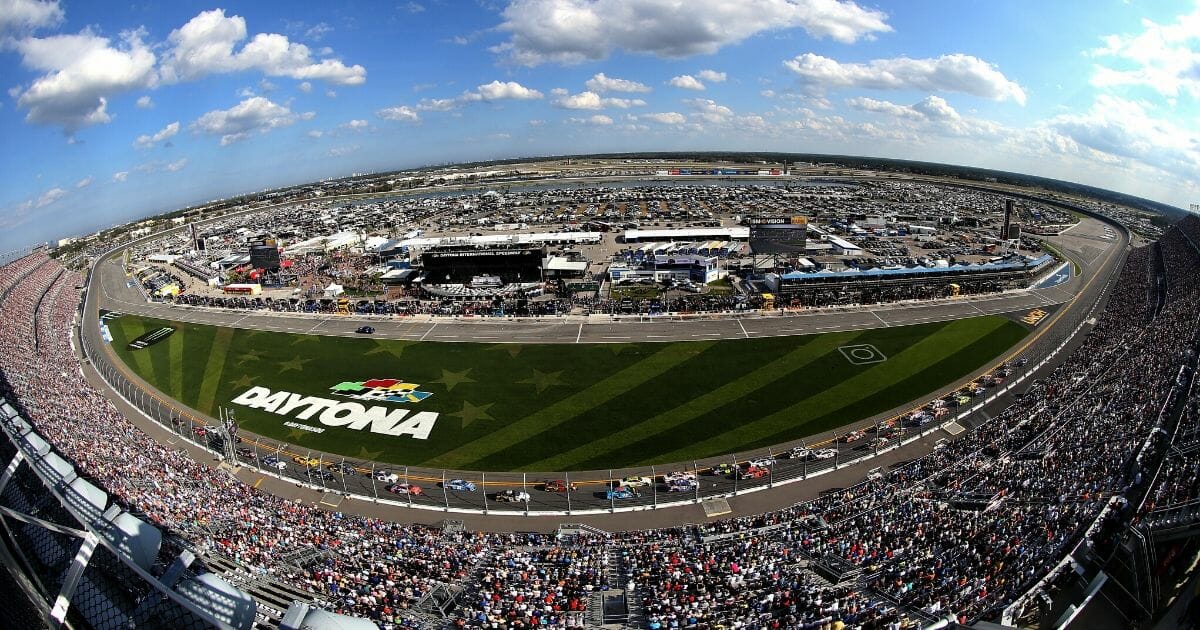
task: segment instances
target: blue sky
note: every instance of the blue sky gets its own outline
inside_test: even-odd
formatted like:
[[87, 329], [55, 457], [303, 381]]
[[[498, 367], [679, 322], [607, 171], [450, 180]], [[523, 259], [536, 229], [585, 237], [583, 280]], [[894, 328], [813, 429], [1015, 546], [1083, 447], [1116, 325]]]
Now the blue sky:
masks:
[[0, 139], [0, 252], [227, 195], [353, 173], [477, 159], [601, 151], [662, 150], [771, 150], [896, 157], [996, 168], [1084, 182], [1184, 207], [1200, 201], [1200, 5], [1197, 1], [963, 2], [957, 0], [878, 3], [831, 0], [410, 0], [379, 2], [110, 3], [34, 0], [0, 0]]

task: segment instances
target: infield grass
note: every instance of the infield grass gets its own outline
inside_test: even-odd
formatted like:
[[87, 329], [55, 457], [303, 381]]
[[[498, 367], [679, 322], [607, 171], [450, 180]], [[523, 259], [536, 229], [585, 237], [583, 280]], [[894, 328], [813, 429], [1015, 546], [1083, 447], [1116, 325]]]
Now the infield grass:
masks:
[[[220, 406], [234, 409], [242, 429], [317, 451], [393, 463], [469, 470], [528, 471], [583, 470], [680, 461], [731, 453], [822, 433], [893, 408], [963, 378], [1021, 340], [1029, 329], [1005, 317], [993, 316], [908, 326], [803, 336], [664, 343], [579, 344], [491, 344], [428, 342], [273, 333], [164, 321], [126, 315], [109, 322], [114, 350], [131, 369], [167, 395], [213, 417]], [[321, 425], [315, 416], [304, 424], [326, 429], [319, 434], [286, 427], [282, 422], [294, 419], [229, 402], [252, 386], [335, 399], [330, 389], [343, 381], [397, 378], [433, 394], [417, 404], [367, 403], [440, 414], [426, 441]], [[177, 329], [167, 340], [139, 351], [128, 350], [127, 341], [164, 324]], [[838, 348], [866, 343], [888, 359], [855, 365]]]

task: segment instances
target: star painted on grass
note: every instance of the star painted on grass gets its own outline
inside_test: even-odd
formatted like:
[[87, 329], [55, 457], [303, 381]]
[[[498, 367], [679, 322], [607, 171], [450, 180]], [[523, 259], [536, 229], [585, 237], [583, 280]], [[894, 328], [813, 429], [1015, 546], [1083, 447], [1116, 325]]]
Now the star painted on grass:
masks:
[[260, 361], [264, 353], [257, 350], [251, 350], [240, 355], [237, 365], [241, 365], [247, 361]]
[[230, 385], [237, 387], [247, 387], [253, 384], [255, 379], [248, 374], [243, 374], [240, 378], [234, 381], [230, 382]]
[[391, 354], [397, 358], [401, 358], [405, 350], [412, 343], [408, 342], [401, 342], [389, 340], [375, 340], [376, 347], [364, 354], [369, 355], [387, 353]]
[[366, 460], [376, 460], [382, 454], [383, 450], [377, 451], [367, 451], [365, 447], [361, 447], [357, 457]]
[[476, 420], [488, 420], [494, 418], [486, 412], [494, 403], [476, 406], [469, 402], [464, 401], [462, 410], [458, 412], [446, 415], [461, 417], [462, 421], [462, 427], [464, 429]]
[[517, 383], [530, 384], [534, 385], [538, 394], [542, 393], [546, 389], [550, 387], [567, 385], [559, 378], [563, 371], [549, 372], [543, 372], [535, 368], [531, 377]]
[[614, 355], [618, 355], [626, 349], [632, 347], [632, 344], [624, 343], [616, 343], [614, 344], [605, 344], [608, 348]]
[[303, 365], [306, 363], [311, 361], [311, 359], [306, 359], [299, 356], [294, 356], [291, 360], [280, 363], [279, 366], [281, 372], [290, 370], [299, 371], [303, 371]]
[[469, 368], [460, 372], [453, 372], [443, 369], [441, 378], [430, 382], [433, 383], [442, 384], [446, 386], [447, 391], [453, 390], [456, 385], [464, 383], [472, 383], [476, 381], [468, 376], [473, 368]]
[[306, 436], [311, 435], [311, 433], [307, 431], [299, 429], [292, 429], [287, 433], [288, 441], [295, 442]]
[[521, 344], [495, 344], [487, 348], [490, 350], [502, 350], [508, 352], [509, 355], [514, 358], [520, 354], [524, 346]]
[[304, 342], [313, 341], [317, 341], [317, 337], [313, 335], [293, 335], [295, 338], [291, 345], [295, 345]]

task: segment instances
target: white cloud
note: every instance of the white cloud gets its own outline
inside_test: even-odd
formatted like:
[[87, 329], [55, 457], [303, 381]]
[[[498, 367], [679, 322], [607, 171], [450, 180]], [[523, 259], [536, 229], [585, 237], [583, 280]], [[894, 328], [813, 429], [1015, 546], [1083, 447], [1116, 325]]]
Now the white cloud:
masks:
[[325, 94], [329, 98], [335, 98], [338, 96], [337, 95], [336, 91], [332, 89], [328, 89]]
[[644, 84], [635, 81], [608, 77], [603, 73], [598, 73], [586, 82], [585, 85], [589, 90], [597, 93], [614, 92], [648, 93], [652, 91], [650, 87]]
[[177, 134], [180, 128], [180, 123], [177, 121], [169, 124], [165, 127], [152, 135], [139, 135], [133, 144], [134, 148], [143, 149], [147, 149], [167, 140]]
[[124, 182], [127, 180], [129, 173], [128, 171], [122, 171], [112, 174], [112, 181], [117, 183]]
[[222, 147], [244, 139], [255, 133], [266, 133], [273, 129], [290, 125], [302, 118], [312, 118], [311, 112], [300, 115], [295, 114], [287, 107], [273, 102], [264, 97], [256, 96], [245, 100], [227, 110], [216, 110], [205, 113], [192, 123], [190, 128], [197, 132], [219, 136]]
[[976, 139], [994, 139], [1016, 132], [991, 121], [963, 116], [941, 97], [932, 95], [912, 105], [902, 105], [891, 102], [864, 97], [849, 99], [846, 104], [857, 110], [889, 116], [895, 119], [892, 129], [911, 134], [915, 137], [934, 135], [950, 137], [968, 137]]
[[80, 180], [75, 184], [75, 188], [79, 189], [84, 188], [88, 186], [93, 182], [93, 178], [90, 175]]
[[60, 200], [68, 194], [68, 192], [61, 188], [56, 187], [48, 190], [38, 197], [34, 205], [37, 208], [41, 208], [55, 203]]
[[189, 80], [212, 74], [257, 70], [271, 76], [285, 76], [301, 80], [321, 80], [338, 85], [358, 85], [365, 82], [366, 70], [360, 65], [347, 66], [339, 60], [329, 59], [314, 62], [309, 48], [302, 44], [291, 42], [285, 35], [259, 33], [235, 52], [233, 47], [247, 37], [246, 21], [240, 16], [226, 16], [222, 8], [200, 13], [183, 26], [171, 32], [167, 39], [171, 47], [164, 57], [161, 73], [164, 80], [170, 82]]
[[177, 172], [185, 167], [189, 162], [188, 158], [185, 157], [173, 162], [167, 163], [164, 167], [165, 170], [171, 172]]
[[1110, 35], [1104, 39], [1104, 47], [1091, 51], [1094, 56], [1115, 58], [1128, 69], [1116, 69], [1097, 64], [1091, 84], [1101, 88], [1128, 85], [1139, 85], [1148, 87], [1167, 97], [1177, 97], [1181, 92], [1200, 99], [1200, 45], [1196, 45], [1200, 37], [1200, 4], [1190, 13], [1177, 17], [1174, 23], [1161, 25], [1147, 19], [1142, 20], [1143, 31], [1136, 35]]
[[304, 34], [305, 38], [309, 39], [315, 42], [321, 40], [324, 36], [333, 31], [333, 28], [324, 22], [319, 22], [306, 30]]
[[720, 123], [724, 122], [733, 115], [732, 110], [725, 106], [721, 105], [710, 99], [684, 99], [685, 103], [691, 105], [696, 112], [695, 116], [707, 122], [714, 123]]
[[360, 131], [369, 127], [369, 121], [362, 119], [354, 119], [342, 125], [342, 128], [354, 131]]
[[320, 130], [309, 130], [307, 133], [308, 136], [312, 138], [317, 139], [321, 138], [324, 134], [324, 132]]
[[44, 38], [31, 37], [16, 41], [13, 45], [21, 55], [23, 66], [45, 73], [26, 88], [16, 88], [13, 92], [19, 106], [27, 109], [26, 122], [61, 126], [69, 135], [86, 126], [108, 123], [111, 119], [106, 109], [109, 96], [115, 93], [154, 86], [156, 79], [154, 68], [156, 61], [154, 53], [141, 40], [142, 32], [136, 31], [122, 33], [120, 44], [114, 47], [109, 39], [85, 30], [76, 35], [56, 35]]
[[542, 119], [532, 119], [527, 122], [532, 127], [541, 127], [545, 125], [546, 121]]
[[662, 124], [671, 125], [683, 125], [686, 121], [686, 116], [677, 112], [664, 112], [660, 113], [656, 113], [640, 114], [636, 116], [636, 120], [647, 120]]
[[1087, 150], [1124, 160], [1132, 160], [1195, 181], [1200, 178], [1200, 132], [1179, 126], [1167, 120], [1154, 117], [1148, 104], [1128, 100], [1109, 95], [1099, 95], [1088, 112], [1059, 115], [1045, 122], [1044, 126]]
[[310, 93], [312, 90], [312, 85], [309, 81], [304, 81], [297, 86], [300, 91], [306, 93]]
[[677, 88], [698, 91], [702, 91], [706, 89], [705, 85], [694, 77], [690, 75], [679, 75], [681, 76], [676, 76], [669, 80], [668, 84]]
[[62, 22], [64, 13], [57, 0], [46, 1], [34, 0], [0, 0], [0, 34], [28, 32], [43, 27], [55, 26]]
[[515, 0], [502, 11], [503, 21], [497, 28], [510, 34], [509, 40], [491, 50], [505, 55], [514, 63], [531, 66], [549, 62], [572, 64], [605, 58], [617, 49], [672, 58], [715, 53], [723, 47], [766, 32], [800, 27], [812, 36], [850, 43], [876, 33], [890, 31], [885, 13], [842, 0], [689, 0], [642, 0], [635, 2], [620, 0]]
[[[528, 88], [514, 81], [502, 82], [497, 79], [487, 84], [480, 85], [474, 90], [465, 91], [455, 98], [423, 99], [415, 108], [420, 111], [450, 111], [474, 102], [492, 102], [502, 100], [535, 100], [544, 98], [544, 94], [536, 89]], [[552, 95], [561, 96], [568, 94], [567, 90], [559, 88], [551, 90]]]
[[905, 57], [873, 60], [868, 63], [844, 63], [812, 53], [805, 53], [783, 63], [786, 67], [800, 77], [803, 82], [818, 88], [842, 88], [851, 87], [886, 90], [901, 89], [958, 92], [999, 101], [1012, 100], [1023, 105], [1026, 99], [1025, 92], [1017, 83], [1006, 78], [994, 65], [972, 56], [960, 54], [944, 55], [936, 58], [912, 59]]
[[495, 80], [490, 83], [478, 86], [476, 91], [467, 95], [476, 95], [484, 101], [492, 101], [509, 99], [518, 100], [534, 100], [543, 98], [543, 94], [537, 90], [528, 88], [514, 81], [503, 82]]
[[150, 96], [146, 95], [143, 95], [136, 100], [136, 107], [143, 109], [148, 109], [153, 108], [154, 104]]
[[707, 69], [697, 73], [697, 77], [701, 80], [713, 83], [718, 83], [726, 81], [728, 75], [724, 72], [719, 72]]
[[331, 157], [341, 157], [355, 152], [359, 149], [359, 145], [348, 146], [334, 147], [329, 149], [328, 154]]
[[386, 120], [409, 122], [418, 122], [420, 118], [417, 112], [408, 106], [397, 106], [378, 110], [376, 113], [377, 116]]
[[582, 124], [600, 126], [605, 126], [612, 125], [614, 121], [611, 117], [604, 115], [598, 114], [587, 118], [569, 118], [568, 121], [577, 124]]
[[645, 101], [641, 99], [603, 98], [594, 92], [587, 91], [574, 95], [563, 95], [553, 101], [554, 106], [566, 109], [587, 110], [595, 110], [613, 107], [623, 109], [646, 105]]
[[900, 118], [907, 118], [918, 119], [925, 118], [923, 114], [908, 106], [899, 105], [885, 100], [879, 100], [867, 97], [858, 97], [847, 100], [847, 104], [851, 107], [857, 110], [888, 115]]

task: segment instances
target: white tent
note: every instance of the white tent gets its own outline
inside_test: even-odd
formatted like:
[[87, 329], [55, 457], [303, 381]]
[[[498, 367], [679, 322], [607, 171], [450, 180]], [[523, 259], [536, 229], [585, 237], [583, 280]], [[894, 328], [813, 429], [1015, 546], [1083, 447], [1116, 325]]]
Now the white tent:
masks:
[[335, 297], [339, 296], [344, 293], [344, 287], [341, 285], [335, 283], [331, 283], [324, 291], [324, 297]]

